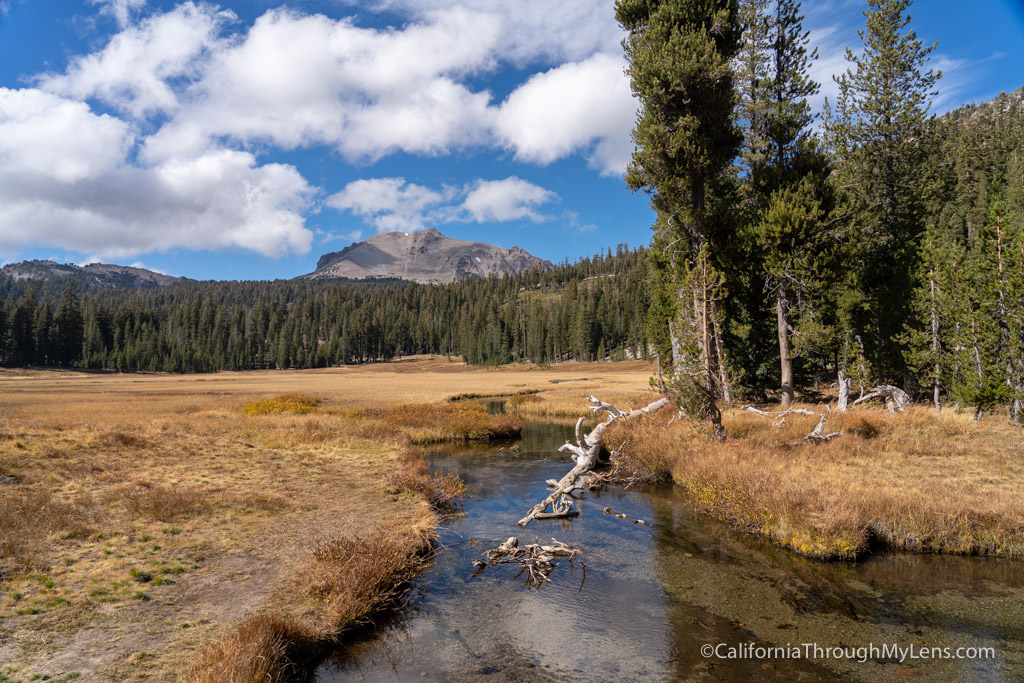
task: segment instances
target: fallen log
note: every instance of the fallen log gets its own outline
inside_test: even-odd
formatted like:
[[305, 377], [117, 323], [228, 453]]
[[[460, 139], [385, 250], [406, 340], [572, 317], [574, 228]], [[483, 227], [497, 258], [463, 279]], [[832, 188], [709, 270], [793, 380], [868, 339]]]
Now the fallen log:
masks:
[[[602, 453], [602, 437], [608, 426], [616, 420], [647, 414], [660, 409], [670, 403], [668, 398], [659, 399], [640, 409], [624, 412], [610, 404], [588, 395], [587, 400], [591, 403], [590, 410], [596, 414], [606, 412], [609, 416], [584, 437], [582, 428], [584, 417], [578, 420], [575, 427], [576, 444], [567, 441], [563, 446], [559, 448], [559, 452], [568, 451], [576, 464], [569, 472], [556, 482], [548, 481], [553, 490], [545, 499], [533, 507], [523, 519], [519, 520], [518, 526], [526, 526], [532, 520], [572, 516], [573, 506], [570, 496], [577, 490], [583, 490], [586, 484], [586, 475], [598, 464]], [[550, 506], [554, 511], [546, 512]]]
[[751, 412], [762, 416], [774, 418], [773, 424], [778, 427], [785, 422], [785, 417], [791, 414], [814, 415], [813, 411], [799, 408], [791, 408], [775, 413], [761, 410], [750, 405], [743, 405], [740, 410]]
[[834, 432], [827, 434], [824, 433], [824, 428], [827, 418], [831, 411], [830, 407], [827, 407], [825, 412], [821, 414], [818, 422], [814, 429], [804, 439], [804, 444], [813, 444], [826, 443], [841, 435], [841, 432]]
[[911, 403], [911, 399], [907, 393], [898, 387], [890, 385], [878, 385], [871, 392], [863, 396], [852, 403], [851, 407], [854, 407], [863, 402], [879, 398], [884, 400], [885, 406], [890, 413], [903, 412], [907, 406]]
[[506, 541], [495, 548], [483, 553], [485, 560], [475, 560], [476, 574], [489, 567], [513, 563], [519, 564], [521, 568], [520, 575], [527, 572], [527, 583], [534, 588], [551, 581], [549, 577], [556, 565], [555, 560], [561, 558], [568, 558], [571, 564], [576, 556], [582, 555], [582, 551], [563, 542], [552, 539], [552, 545], [531, 544], [520, 546], [517, 537], [509, 537]]

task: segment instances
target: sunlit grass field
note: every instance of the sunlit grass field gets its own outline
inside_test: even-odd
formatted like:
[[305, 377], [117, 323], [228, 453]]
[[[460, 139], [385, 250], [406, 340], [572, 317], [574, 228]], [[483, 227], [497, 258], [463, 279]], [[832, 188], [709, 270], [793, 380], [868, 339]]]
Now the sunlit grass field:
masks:
[[[429, 553], [438, 518], [461, 494], [461, 482], [428, 470], [422, 448], [433, 443], [501, 438], [516, 434], [522, 420], [569, 420], [587, 414], [586, 393], [628, 409], [651, 403], [650, 366], [639, 362], [479, 368], [441, 358], [416, 358], [383, 364], [310, 371], [272, 371], [191, 376], [98, 374], [51, 371], [0, 371], [0, 682], [43, 676], [130, 680], [285, 680], [401, 593]], [[692, 507], [808, 556], [850, 560], [881, 544], [916, 551], [1024, 556], [1024, 451], [1021, 431], [996, 415], [976, 424], [969, 413], [915, 406], [898, 416], [872, 406], [829, 417], [827, 430], [843, 433], [828, 444], [803, 444], [818, 417], [791, 415], [782, 423], [733, 408], [723, 415], [729, 439], [721, 445], [671, 410], [612, 426], [605, 444], [619, 451], [617, 474], [636, 480], [670, 480], [686, 490]], [[476, 398], [507, 398], [507, 415], [488, 415]]]
[[553, 368], [470, 368], [456, 360], [420, 358], [383, 364], [310, 371], [272, 371], [191, 376], [102, 374], [54, 371], [0, 371], [0, 680], [66, 676], [118, 680], [269, 680], [289, 673], [287, 664], [312, 655], [392, 598], [429, 549], [438, 511], [460, 494], [458, 482], [428, 472], [418, 444], [508, 436], [518, 432], [518, 415], [488, 416], [476, 401], [448, 401], [466, 393], [487, 396], [549, 391], [582, 409], [584, 392], [623, 396], [646, 386], [649, 370], [645, 363], [566, 365]]

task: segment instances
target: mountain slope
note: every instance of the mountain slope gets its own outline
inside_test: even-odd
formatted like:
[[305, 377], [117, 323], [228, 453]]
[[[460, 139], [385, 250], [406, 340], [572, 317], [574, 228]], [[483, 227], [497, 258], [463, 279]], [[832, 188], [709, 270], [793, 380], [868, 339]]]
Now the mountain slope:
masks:
[[554, 266], [548, 261], [537, 258], [519, 247], [508, 249], [484, 243], [451, 239], [432, 228], [424, 231], [410, 233], [396, 232], [382, 233], [353, 244], [341, 251], [325, 254], [319, 260], [315, 272], [300, 277], [305, 279], [340, 278], [360, 279], [381, 278], [398, 278], [423, 283], [448, 283], [466, 278], [518, 273], [532, 269], [551, 270]]
[[182, 282], [185, 278], [171, 276], [138, 267], [94, 263], [83, 266], [58, 263], [46, 260], [31, 260], [5, 266], [0, 269], [0, 275], [19, 281], [34, 279], [46, 282], [74, 279], [82, 288], [93, 288], [104, 289], [113, 288], [144, 289], [155, 288]]

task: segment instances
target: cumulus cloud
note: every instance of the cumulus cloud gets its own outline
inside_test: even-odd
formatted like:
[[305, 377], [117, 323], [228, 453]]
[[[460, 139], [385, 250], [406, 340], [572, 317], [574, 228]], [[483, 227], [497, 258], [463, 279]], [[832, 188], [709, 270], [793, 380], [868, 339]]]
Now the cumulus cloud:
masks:
[[218, 37], [222, 24], [234, 18], [233, 14], [187, 2], [166, 13], [156, 15], [117, 34], [98, 52], [73, 59], [66, 72], [45, 74], [37, 80], [41, 89], [77, 99], [96, 98], [138, 118], [157, 113], [168, 113], [178, 110], [181, 82], [198, 76], [211, 49], [223, 43]]
[[252, 153], [223, 149], [147, 167], [130, 164], [126, 157], [134, 140], [127, 123], [112, 116], [93, 114], [86, 105], [34, 89], [0, 89], [0, 251], [12, 251], [25, 246], [53, 246], [114, 258], [177, 247], [197, 249], [240, 248], [270, 256], [309, 251], [312, 239], [303, 217], [314, 191], [293, 167], [279, 164], [259, 165]]
[[359, 28], [348, 19], [333, 20], [322, 15], [302, 15], [283, 8], [261, 15], [241, 40], [216, 50], [202, 79], [187, 90], [183, 109], [146, 144], [144, 152], [152, 160], [203, 148], [212, 139], [224, 137], [245, 143], [266, 142], [286, 149], [330, 144], [351, 160], [372, 161], [397, 150], [419, 154], [441, 154], [486, 140], [489, 93], [475, 93], [457, 79], [492, 65], [491, 49], [499, 28], [489, 17], [456, 8], [436, 14], [430, 23], [413, 24], [400, 31]]
[[[389, 154], [446, 155], [469, 149], [510, 150], [518, 161], [543, 165], [579, 153], [602, 174], [622, 173], [631, 151], [629, 135], [636, 109], [625, 78], [611, 0], [590, 0], [552, 5], [535, 0], [495, 3], [485, 0], [384, 0], [373, 7], [401, 15], [404, 24], [386, 28], [360, 26], [355, 19], [312, 15], [285, 8], [267, 11], [247, 27], [216, 5], [191, 0], [166, 11], [147, 8], [145, 0], [89, 0], [121, 27], [95, 52], [72, 58], [66, 70], [40, 74], [30, 88], [0, 91], [0, 251], [42, 244], [115, 258], [175, 247], [198, 249], [241, 248], [272, 256], [309, 250], [314, 233], [304, 225], [317, 192], [292, 165], [260, 162], [261, 154], [326, 145], [350, 162], [371, 163]], [[545, 221], [544, 206], [558, 198], [552, 192], [516, 177], [476, 181], [462, 187], [428, 188], [391, 177], [357, 181], [329, 199], [328, 206], [359, 216], [379, 230], [418, 230], [429, 223]], [[501, 102], [482, 83], [492, 74], [546, 69], [519, 85]]]
[[440, 192], [409, 182], [400, 177], [364, 179], [351, 182], [341, 191], [328, 198], [325, 204], [340, 211], [348, 211], [375, 226], [378, 231], [415, 231], [430, 226], [456, 222], [474, 222], [483, 223], [525, 220], [539, 223], [549, 218], [538, 210], [543, 205], [558, 199], [555, 193], [512, 175], [507, 179], [490, 181], [478, 179], [463, 188], [445, 187]]
[[631, 94], [629, 80], [624, 71], [625, 64], [621, 57], [604, 54], [597, 54], [583, 61], [565, 64], [534, 76], [512, 93], [501, 106], [497, 118], [496, 131], [503, 144], [515, 150], [516, 156], [521, 160], [547, 164], [581, 150], [586, 151], [591, 166], [608, 175], [623, 173], [632, 152], [630, 132], [636, 117], [637, 105]]
[[420, 185], [406, 182], [403, 177], [362, 179], [350, 183], [341, 191], [328, 198], [325, 204], [340, 211], [348, 211], [371, 222], [379, 231], [414, 231], [426, 228], [427, 213], [443, 202], [446, 196]]
[[85, 103], [66, 100], [34, 89], [14, 90], [0, 87], [0, 168], [61, 183], [73, 183], [108, 171], [119, 165], [131, 143], [131, 137], [127, 123], [108, 115], [96, 116]]
[[466, 196], [460, 209], [472, 220], [478, 222], [503, 222], [524, 219], [539, 223], [547, 218], [536, 210], [539, 206], [554, 200], [557, 196], [552, 192], [514, 176], [503, 180], [491, 181], [477, 180]]
[[[546, 35], [509, 10], [486, 10], [488, 3], [470, 2], [462, 4], [440, 3], [413, 11], [414, 20], [400, 30], [358, 27], [351, 19], [302, 14], [286, 9], [269, 10], [235, 41], [216, 40], [214, 33], [223, 21], [210, 6], [183, 6], [177, 10], [182, 16], [165, 28], [158, 16], [116, 45], [114, 40], [102, 56], [89, 59], [63, 77], [45, 81], [46, 88], [80, 97], [104, 93], [134, 114], [158, 108], [175, 109], [174, 116], [143, 144], [142, 156], [152, 163], [175, 155], [197, 153], [216, 140], [228, 139], [244, 145], [263, 144], [289, 149], [328, 144], [349, 160], [368, 164], [395, 152], [439, 156], [478, 146], [503, 146], [514, 150], [519, 159], [542, 165], [581, 151], [602, 174], [622, 173], [631, 151], [630, 131], [636, 112], [617, 43], [600, 32], [570, 49], [561, 38], [579, 31], [571, 25], [581, 10], [559, 9]], [[469, 77], [494, 71], [505, 60], [552, 58], [582, 56], [529, 79], [499, 105], [488, 90], [475, 90], [466, 83]], [[189, 63], [203, 73], [180, 92], [171, 92], [174, 72], [183, 70], [181, 56], [190, 50], [196, 57]], [[190, 20], [195, 39], [176, 42], [178, 52], [163, 48], [159, 37]], [[132, 62], [121, 54], [145, 53], [150, 67], [121, 78], [115, 65]], [[591, 51], [613, 43], [616, 55]]]
[[[539, 62], [553, 64], [584, 59], [597, 52], [621, 53], [622, 32], [615, 20], [614, 0], [578, 0], [552, 3], [548, 0], [506, 0], [498, 3], [493, 0], [381, 0], [372, 5], [378, 9], [396, 12], [421, 20], [429, 20], [439, 12], [458, 7], [491, 17], [502, 29], [494, 45], [494, 54], [520, 67]], [[358, 4], [353, 0], [349, 4]]]

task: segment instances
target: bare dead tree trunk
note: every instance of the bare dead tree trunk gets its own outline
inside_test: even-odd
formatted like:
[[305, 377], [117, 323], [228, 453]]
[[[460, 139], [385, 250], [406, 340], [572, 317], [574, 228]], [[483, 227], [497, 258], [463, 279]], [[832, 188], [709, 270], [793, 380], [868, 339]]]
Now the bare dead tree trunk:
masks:
[[731, 384], [728, 375], [728, 365], [723, 343], [718, 322], [717, 323], [717, 315], [713, 321], [713, 330], [717, 354], [718, 365], [724, 403], [728, 404], [732, 404], [733, 400], [731, 389]]
[[[586, 396], [587, 400], [593, 404], [589, 409], [596, 414], [606, 412], [609, 418], [600, 423], [585, 437], [582, 431], [583, 417], [576, 422], [576, 446], [567, 441], [558, 452], [569, 451], [576, 465], [557, 482], [549, 482], [553, 487], [553, 491], [542, 501], [529, 510], [526, 516], [518, 522], [518, 526], [525, 526], [534, 519], [561, 518], [579, 515], [574, 509], [570, 496], [574, 491], [582, 489], [585, 484], [584, 475], [591, 471], [598, 464], [602, 448], [602, 438], [605, 431], [611, 423], [618, 419], [625, 419], [654, 412], [669, 404], [669, 398], [662, 398], [640, 409], [624, 412], [592, 396]], [[552, 507], [552, 512], [547, 512], [548, 507]]]
[[789, 332], [789, 325], [786, 314], [788, 303], [784, 289], [780, 288], [777, 294], [776, 308], [780, 359], [781, 383], [781, 407], [787, 407], [794, 401], [793, 374], [793, 367], [791, 355]]
[[911, 403], [911, 399], [907, 393], [898, 387], [890, 385], [878, 385], [871, 392], [854, 401], [853, 406], [877, 398], [882, 398], [888, 411], [892, 413], [903, 412], [907, 406]]
[[934, 276], [934, 270], [930, 275], [931, 316], [932, 353], [935, 360], [934, 371], [933, 400], [936, 412], [940, 413], [942, 408], [940, 387], [941, 375], [941, 365], [939, 361], [939, 324], [937, 312], [936, 293], [936, 286]]
[[843, 370], [839, 370], [838, 374], [839, 394], [837, 410], [840, 412], [846, 412], [848, 407], [850, 386], [851, 386], [851, 379], [846, 376]]
[[695, 304], [699, 294], [699, 304], [697, 308], [697, 318], [700, 322], [700, 350], [704, 366], [705, 376], [704, 383], [708, 408], [708, 418], [711, 424], [715, 437], [720, 441], [725, 441], [726, 435], [722, 420], [721, 412], [718, 406], [716, 388], [718, 384], [718, 379], [714, 361], [711, 351], [712, 342], [709, 315], [709, 278], [707, 258], [700, 258], [701, 276], [701, 286], [694, 288]]

